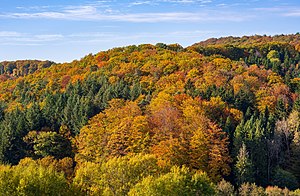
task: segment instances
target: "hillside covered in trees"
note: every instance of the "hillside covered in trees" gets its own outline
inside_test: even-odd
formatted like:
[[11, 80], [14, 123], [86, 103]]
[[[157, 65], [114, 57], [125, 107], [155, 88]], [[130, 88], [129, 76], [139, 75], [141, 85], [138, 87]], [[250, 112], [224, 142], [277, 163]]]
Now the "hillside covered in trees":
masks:
[[228, 37], [203, 41], [186, 48], [176, 44], [167, 45], [162, 43], [123, 47], [88, 55], [81, 59], [70, 63], [58, 64], [48, 61], [21, 61], [0, 63], [0, 195], [82, 195], [262, 195], [300, 195], [300, 34], [292, 35]]

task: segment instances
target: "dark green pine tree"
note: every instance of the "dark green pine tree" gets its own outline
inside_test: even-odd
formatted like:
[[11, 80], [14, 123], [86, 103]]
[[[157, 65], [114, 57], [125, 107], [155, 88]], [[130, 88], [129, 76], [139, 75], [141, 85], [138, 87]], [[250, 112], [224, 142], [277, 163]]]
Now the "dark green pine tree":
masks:
[[254, 124], [255, 131], [253, 140], [251, 141], [252, 149], [252, 162], [255, 163], [254, 165], [256, 172], [256, 181], [259, 185], [264, 186], [265, 186], [269, 183], [268, 180], [269, 179], [268, 172], [268, 157], [267, 144], [266, 131], [264, 127], [264, 125], [261, 119], [257, 119]]
[[127, 100], [131, 98], [130, 91], [131, 91], [129, 85], [126, 84], [123, 89], [122, 92], [122, 97]]
[[56, 117], [55, 110], [56, 101], [53, 95], [51, 94], [47, 94], [44, 100], [45, 100], [45, 104], [42, 110], [43, 115], [45, 119], [45, 124], [53, 130], [55, 130], [55, 125], [57, 121], [57, 118], [54, 117]]
[[64, 94], [59, 94], [57, 98], [55, 95], [55, 99], [56, 103], [55, 103], [53, 116], [54, 120], [56, 120], [55, 126], [56, 125], [54, 130], [58, 131], [58, 130], [62, 123], [63, 116], [63, 112], [65, 105], [66, 107], [67, 100], [67, 96]]
[[28, 129], [26, 120], [24, 112], [23, 112], [17, 108], [17, 109], [11, 112], [6, 114], [4, 120], [1, 122], [0, 127], [1, 134], [0, 143], [0, 161], [3, 163], [13, 164], [17, 164], [18, 163], [20, 159], [24, 158], [26, 154], [26, 144], [23, 140], [23, 137], [28, 133]]
[[267, 169], [268, 165], [267, 158], [267, 143], [265, 130], [263, 120], [258, 117], [254, 113], [248, 121], [242, 121], [237, 127], [235, 131], [234, 136], [233, 145], [234, 143], [233, 152], [233, 158], [237, 156], [242, 145], [244, 143], [247, 147], [249, 154], [249, 158], [252, 163], [253, 167], [253, 173], [255, 178], [255, 182], [261, 185], [267, 185], [268, 181], [268, 176]]
[[8, 120], [2, 120], [0, 124], [0, 163], [2, 164], [9, 163], [9, 159], [7, 156], [9, 149], [10, 148], [13, 135], [12, 130], [10, 127], [10, 124], [7, 123], [9, 123]]
[[248, 108], [252, 106], [253, 95], [248, 91], [246, 91], [242, 89], [242, 90], [239, 91], [235, 97], [235, 104], [234, 102], [235, 107], [242, 111], [244, 114]]
[[108, 86], [108, 87], [105, 91], [102, 96], [102, 100], [100, 104], [100, 107], [104, 109], [108, 107], [108, 103], [111, 99], [116, 98], [116, 96], [114, 92], [114, 90], [112, 86]]
[[280, 119], [281, 120], [287, 118], [288, 112], [283, 100], [280, 98], [277, 102], [275, 107], [275, 111], [274, 114], [276, 119]]
[[73, 94], [68, 97], [65, 107], [63, 107], [61, 118], [61, 122], [62, 124], [67, 126], [71, 131], [73, 134], [74, 132], [74, 120], [75, 120], [72, 115], [74, 108], [76, 111], [76, 98], [77, 100], [79, 96]]
[[223, 130], [224, 131], [227, 133], [229, 140], [229, 151], [231, 152], [233, 148], [234, 131], [234, 127], [235, 128], [230, 117], [228, 116], [225, 123]]
[[78, 134], [82, 124], [83, 123], [82, 120], [84, 118], [82, 108], [81, 102], [79, 96], [75, 96], [73, 102], [73, 106], [69, 112], [70, 112], [70, 120], [69, 118], [70, 123], [70, 127], [69, 127], [72, 131], [73, 134], [76, 135]]
[[233, 137], [233, 144], [232, 157], [236, 157], [238, 154], [243, 142], [244, 142], [245, 136], [244, 127], [245, 123], [243, 119], [238, 126], [237, 124], [237, 126], [234, 132]]
[[299, 160], [300, 154], [300, 132], [296, 131], [294, 135], [294, 138], [291, 145], [291, 153], [290, 158], [288, 162], [288, 171], [289, 171], [294, 175], [297, 177], [298, 182], [300, 182], [300, 158]]
[[230, 104], [234, 104], [234, 93], [233, 88], [228, 88], [230, 89], [225, 89], [225, 91], [223, 95], [221, 96], [223, 100]]
[[196, 95], [194, 95], [195, 89], [195, 87], [193, 83], [190, 79], [188, 79], [184, 86], [184, 93], [185, 93], [193, 97]]
[[83, 90], [82, 85], [80, 81], [76, 81], [74, 85], [72, 94], [75, 94], [81, 96], [83, 95]]
[[2, 121], [4, 117], [5, 114], [4, 111], [6, 107], [6, 104], [5, 103], [0, 101], [0, 121]]
[[72, 112], [72, 119], [73, 119], [72, 123], [72, 127], [74, 131], [75, 135], [78, 134], [79, 134], [80, 129], [87, 123], [89, 118], [95, 114], [93, 108], [92, 103], [87, 97], [83, 97], [79, 99], [78, 99], [75, 104]]
[[26, 110], [26, 114], [25, 114], [29, 130], [40, 130], [45, 124], [45, 123], [42, 111], [41, 112], [40, 107], [38, 103], [37, 102], [33, 102], [32, 106], [28, 109]]
[[243, 117], [244, 117], [244, 120], [249, 120], [253, 114], [253, 113], [250, 107], [248, 107], [246, 111], [246, 112]]
[[283, 74], [282, 73], [281, 64], [280, 62], [273, 62], [272, 65], [272, 71], [278, 74], [279, 75]]
[[295, 110], [299, 112], [300, 112], [300, 97], [299, 95], [293, 105], [293, 110]]
[[298, 52], [297, 52], [295, 57], [295, 61], [299, 63], [300, 61], [300, 53]]
[[139, 83], [134, 83], [131, 89], [130, 94], [131, 100], [133, 100], [137, 99], [142, 92], [142, 89]]

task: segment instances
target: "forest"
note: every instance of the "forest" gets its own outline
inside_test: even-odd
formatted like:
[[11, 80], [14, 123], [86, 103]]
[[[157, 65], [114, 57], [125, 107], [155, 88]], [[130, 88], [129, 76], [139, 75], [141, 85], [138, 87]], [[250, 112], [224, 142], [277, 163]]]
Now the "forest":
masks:
[[95, 54], [89, 54], [81, 59], [68, 63], [57, 63], [50, 61], [22, 60], [13, 62], [7, 61], [0, 63], [0, 195], [128, 195], [132, 196], [189, 195], [223, 195], [227, 196], [240, 195], [300, 195], [300, 33], [287, 35], [228, 37], [208, 39], [185, 48], [178, 44], [145, 44], [115, 48]]

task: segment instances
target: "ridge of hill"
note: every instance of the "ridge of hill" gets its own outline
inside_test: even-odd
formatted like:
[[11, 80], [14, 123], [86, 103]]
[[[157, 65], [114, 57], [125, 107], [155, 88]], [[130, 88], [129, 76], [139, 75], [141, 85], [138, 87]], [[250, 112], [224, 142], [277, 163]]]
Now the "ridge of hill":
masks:
[[16, 61], [6, 61], [0, 62], [0, 69], [1, 81], [5, 81], [5, 80], [19, 77], [28, 75], [33, 73], [44, 68], [50, 67], [52, 65], [56, 63], [49, 61], [29, 60], [18, 60]]

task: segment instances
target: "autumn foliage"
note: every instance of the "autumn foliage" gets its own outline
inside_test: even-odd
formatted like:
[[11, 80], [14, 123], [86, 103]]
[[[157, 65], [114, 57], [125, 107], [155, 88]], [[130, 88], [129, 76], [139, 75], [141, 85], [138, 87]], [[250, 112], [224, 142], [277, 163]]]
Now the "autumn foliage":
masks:
[[18, 192], [22, 195], [37, 193], [41, 195], [51, 194], [55, 191], [61, 191], [62, 195], [155, 195], [199, 195], [270, 194], [274, 192], [294, 194], [298, 194], [287, 189], [298, 189], [300, 180], [299, 156], [300, 71], [299, 34], [291, 35], [214, 38], [185, 48], [177, 44], [146, 44], [116, 48], [89, 55], [69, 63], [58, 64], [48, 61], [21, 61], [0, 63], [0, 163], [0, 194], [12, 194]]

